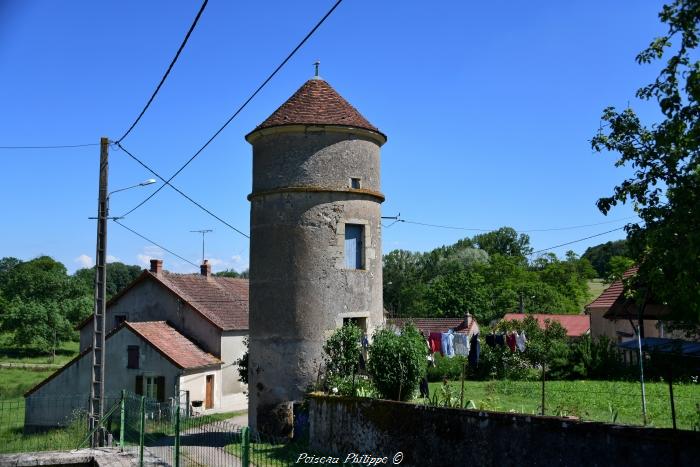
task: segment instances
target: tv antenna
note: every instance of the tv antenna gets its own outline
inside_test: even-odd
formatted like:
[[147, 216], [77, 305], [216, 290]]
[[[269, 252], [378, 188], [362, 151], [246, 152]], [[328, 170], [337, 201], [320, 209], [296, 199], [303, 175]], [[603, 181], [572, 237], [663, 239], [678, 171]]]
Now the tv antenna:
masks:
[[204, 263], [205, 255], [205, 234], [213, 232], [213, 230], [211, 229], [204, 229], [200, 230], [193, 230], [189, 232], [196, 233], [201, 233], [202, 235], [202, 264]]

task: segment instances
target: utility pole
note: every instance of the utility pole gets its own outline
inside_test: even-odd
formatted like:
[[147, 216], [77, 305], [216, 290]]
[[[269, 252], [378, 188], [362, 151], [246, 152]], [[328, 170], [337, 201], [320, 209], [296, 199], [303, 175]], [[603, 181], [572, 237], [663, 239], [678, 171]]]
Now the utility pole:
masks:
[[107, 234], [108, 200], [108, 157], [109, 139], [103, 136], [100, 141], [100, 157], [97, 236], [95, 278], [95, 294], [93, 328], [91, 393], [90, 404], [90, 429], [95, 430], [92, 439], [92, 446], [97, 447], [102, 445], [105, 440], [100, 426], [102, 417], [104, 413], [105, 338], [106, 286], [106, 256]]
[[213, 232], [213, 230], [211, 229], [205, 229], [201, 230], [194, 230], [189, 232], [196, 233], [201, 233], [202, 235], [202, 264], [204, 263], [205, 255], [205, 234]]

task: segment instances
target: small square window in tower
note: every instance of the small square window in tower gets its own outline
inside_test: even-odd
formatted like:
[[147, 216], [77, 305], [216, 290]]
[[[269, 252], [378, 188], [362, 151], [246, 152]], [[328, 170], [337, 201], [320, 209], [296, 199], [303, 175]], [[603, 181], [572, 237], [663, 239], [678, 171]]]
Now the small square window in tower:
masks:
[[359, 178], [351, 178], [350, 181], [350, 187], [353, 189], [360, 189], [361, 187], [361, 179]]
[[347, 269], [364, 269], [364, 225], [354, 224], [345, 224], [345, 265]]

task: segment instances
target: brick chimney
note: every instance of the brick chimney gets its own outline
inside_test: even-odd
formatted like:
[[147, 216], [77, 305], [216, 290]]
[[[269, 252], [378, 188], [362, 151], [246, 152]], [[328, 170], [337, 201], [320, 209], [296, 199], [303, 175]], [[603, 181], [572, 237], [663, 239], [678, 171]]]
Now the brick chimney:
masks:
[[203, 264], [200, 265], [200, 271], [202, 276], [209, 277], [211, 276], [211, 266], [208, 262], [208, 260], [204, 260]]
[[163, 268], [163, 260], [157, 259], [151, 259], [150, 262], [150, 272], [154, 273], [155, 274], [159, 274], [162, 272]]

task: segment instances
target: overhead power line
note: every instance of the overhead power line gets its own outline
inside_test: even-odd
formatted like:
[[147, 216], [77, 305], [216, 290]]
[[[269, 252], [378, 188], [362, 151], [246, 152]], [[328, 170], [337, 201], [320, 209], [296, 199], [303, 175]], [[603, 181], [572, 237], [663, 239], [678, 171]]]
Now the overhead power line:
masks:
[[181, 44], [174, 57], [162, 78], [148, 101], [133, 123], [128, 129], [116, 142], [120, 142], [127, 137], [140, 120], [153, 101], [160, 89], [164, 83], [180, 55], [197, 24], [209, 0], [204, 0], [195, 18]]
[[116, 223], [125, 229], [163, 250], [180, 259], [188, 263], [196, 268], [200, 266], [166, 248], [152, 240], [139, 233], [131, 228], [123, 224], [116, 219], [111, 219]]
[[587, 240], [593, 238], [601, 236], [606, 234], [624, 229], [625, 227], [621, 227], [604, 232], [579, 239], [557, 245], [547, 248], [534, 251], [528, 255], [528, 256], [547, 251], [572, 244]]
[[[574, 230], [583, 228], [616, 223], [635, 218], [637, 216], [630, 216], [628, 217], [595, 223], [571, 226], [550, 228], [520, 230], [516, 229], [516, 232], [521, 233], [543, 232], [554, 231]], [[488, 229], [463, 227], [444, 225], [426, 223], [396, 218], [395, 222], [391, 223], [386, 227], [390, 227], [396, 223], [399, 222], [416, 225], [453, 230], [473, 231], [480, 232], [491, 232], [498, 229], [496, 228]]]
[[[155, 176], [165, 183], [159, 189], [166, 185], [170, 186], [174, 190], [189, 201], [202, 210], [222, 223], [241, 235], [247, 238], [251, 238], [249, 236], [226, 221], [198, 202], [193, 199], [178, 188], [171, 184], [169, 180], [166, 180], [159, 174], [125, 148], [119, 143], [115, 144], [126, 153], [130, 157]], [[133, 209], [118, 217], [123, 218], [135, 210]]]
[[[185, 164], [178, 169], [166, 182], [167, 185], [186, 168], [233, 120], [253, 99], [269, 82], [306, 42], [334, 11], [343, 0], [338, 0], [330, 9], [316, 24], [296, 46], [263, 82], [257, 88], [214, 134], [209, 138], [203, 146], [194, 153]], [[165, 185], [162, 185], [142, 201], [126, 213], [128, 214], [134, 211], [143, 205], [155, 196]]]
[[11, 149], [9, 150], [16, 149], [58, 149], [75, 148], [95, 146], [99, 146], [101, 143], [86, 143], [88, 144], [65, 145], [57, 145], [35, 146], [0, 146], [0, 149]]

